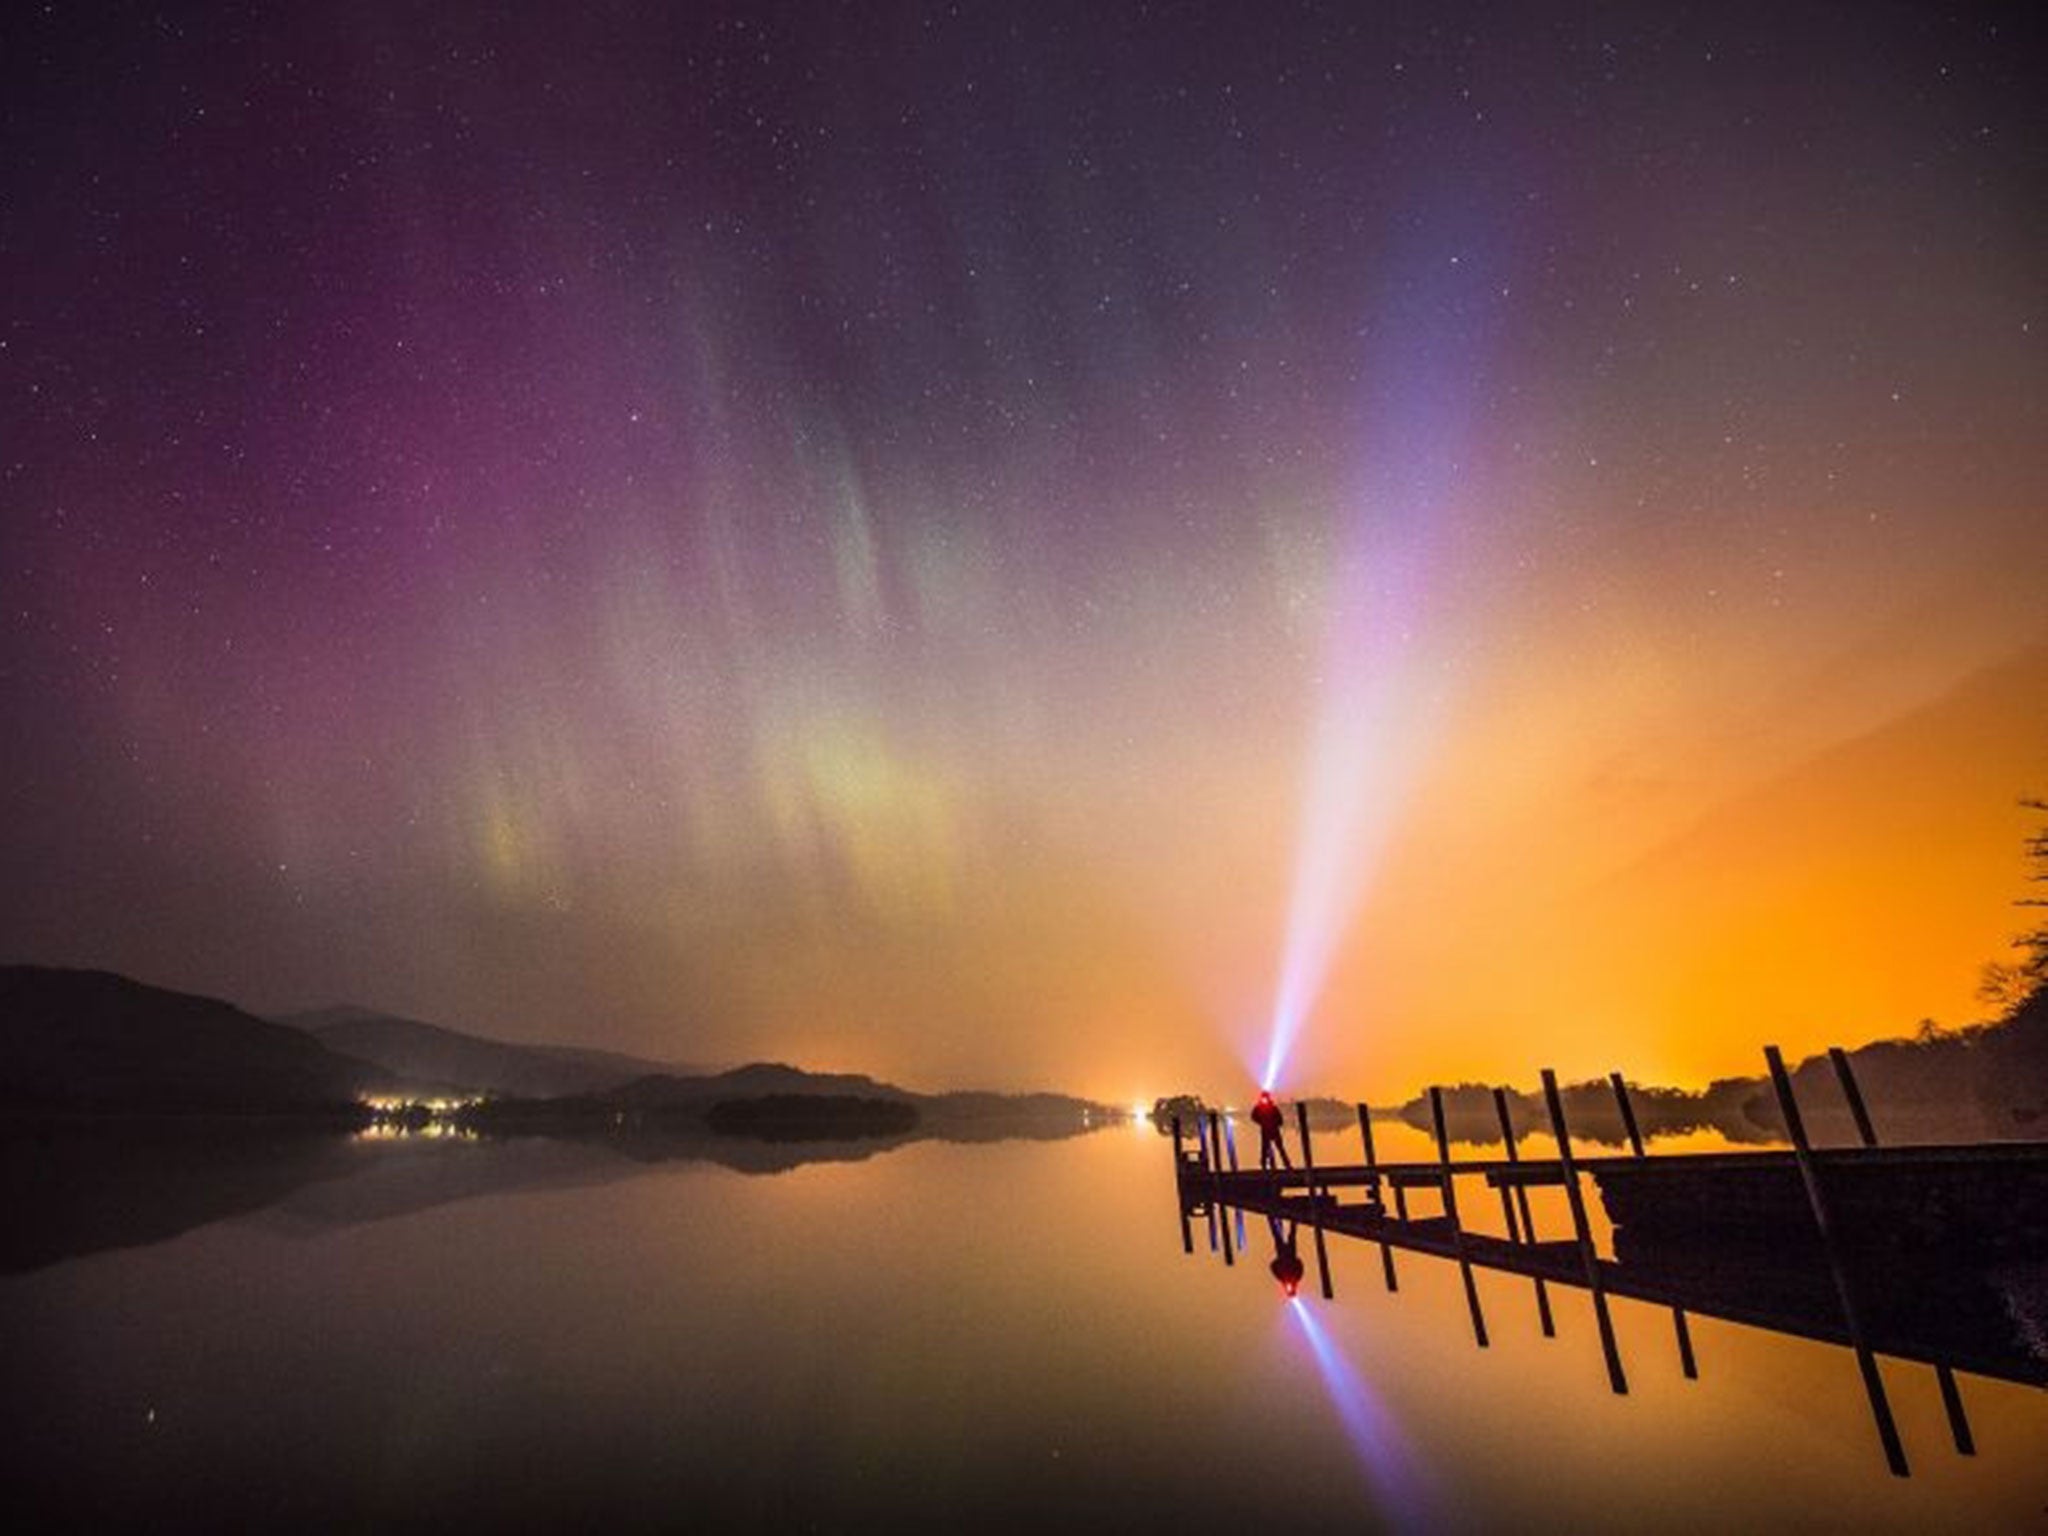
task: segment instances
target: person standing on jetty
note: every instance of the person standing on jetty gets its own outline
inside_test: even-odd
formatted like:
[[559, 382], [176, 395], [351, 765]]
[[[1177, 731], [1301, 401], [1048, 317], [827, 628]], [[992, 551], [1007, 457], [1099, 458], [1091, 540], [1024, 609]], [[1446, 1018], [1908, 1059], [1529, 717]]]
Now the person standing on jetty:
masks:
[[1283, 1120], [1282, 1112], [1269, 1091], [1262, 1091], [1250, 1113], [1250, 1117], [1261, 1133], [1260, 1156], [1260, 1168], [1271, 1169], [1277, 1160], [1280, 1165], [1291, 1169], [1291, 1162], [1281, 1135]]

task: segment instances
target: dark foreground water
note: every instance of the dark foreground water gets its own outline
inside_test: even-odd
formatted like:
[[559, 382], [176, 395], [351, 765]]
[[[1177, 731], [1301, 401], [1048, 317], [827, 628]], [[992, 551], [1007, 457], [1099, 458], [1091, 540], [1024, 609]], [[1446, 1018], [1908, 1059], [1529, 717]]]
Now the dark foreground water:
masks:
[[[1197, 1230], [1197, 1257], [1183, 1257], [1166, 1145], [1146, 1128], [1064, 1141], [910, 1145], [769, 1172], [563, 1142], [328, 1144], [260, 1159], [171, 1153], [119, 1170], [38, 1171], [15, 1153], [12, 1188], [81, 1191], [41, 1205], [41, 1233], [10, 1235], [14, 1273], [0, 1278], [4, 1506], [45, 1526], [254, 1529], [1257, 1530], [2048, 1531], [2048, 1392], [1961, 1375], [1978, 1454], [1956, 1455], [1931, 1370], [1885, 1363], [1913, 1476], [1887, 1473], [1847, 1351], [1695, 1317], [1700, 1380], [1683, 1380], [1664, 1308], [1615, 1304], [1631, 1392], [1610, 1393], [1584, 1293], [1553, 1291], [1559, 1337], [1540, 1337], [1526, 1280], [1480, 1273], [1492, 1346], [1476, 1349], [1456, 1267], [1409, 1255], [1389, 1296], [1374, 1248], [1334, 1244], [1335, 1302], [1283, 1303], [1259, 1247], [1226, 1270]], [[761, 1170], [787, 1158], [768, 1149], [738, 1158]], [[136, 1198], [107, 1202], [110, 1178]]]

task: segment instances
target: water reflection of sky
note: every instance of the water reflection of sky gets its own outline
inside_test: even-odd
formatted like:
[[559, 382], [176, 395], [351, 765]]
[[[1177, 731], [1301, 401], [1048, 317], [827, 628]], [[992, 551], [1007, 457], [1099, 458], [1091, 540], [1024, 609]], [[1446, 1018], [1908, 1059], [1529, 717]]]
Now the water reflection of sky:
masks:
[[[912, 1145], [871, 1158], [753, 1177], [701, 1164], [534, 1158], [526, 1144], [364, 1148], [365, 1159], [406, 1158], [406, 1199], [373, 1178], [327, 1178], [264, 1212], [0, 1281], [2, 1481], [25, 1497], [63, 1492], [84, 1510], [177, 1489], [182, 1506], [234, 1521], [323, 1525], [750, 1521], [762, 1528], [899, 1521], [923, 1529], [1256, 1529], [1420, 1522], [1429, 1528], [1770, 1529], [1819, 1520], [1873, 1530], [2014, 1529], [2048, 1503], [2048, 1396], [1964, 1377], [1982, 1454], [1970, 1461], [1935, 1451], [1947, 1433], [1928, 1373], [1887, 1368], [1916, 1475], [1902, 1484], [1883, 1472], [1847, 1352], [1698, 1320], [1701, 1381], [1683, 1382], [1661, 1309], [1616, 1306], [1632, 1393], [1609, 1395], [1584, 1296], [1556, 1294], [1559, 1338], [1541, 1339], [1525, 1281], [1481, 1274], [1494, 1347], [1475, 1350], [1453, 1266], [1404, 1257], [1399, 1293], [1386, 1295], [1368, 1245], [1333, 1243], [1337, 1302], [1307, 1299], [1293, 1321], [1265, 1269], [1262, 1224], [1237, 1268], [1180, 1255], [1165, 1142], [1118, 1133], [1054, 1144]], [[419, 1193], [440, 1158], [465, 1198], [435, 1205]], [[491, 1166], [520, 1170], [516, 1188], [491, 1189]]]

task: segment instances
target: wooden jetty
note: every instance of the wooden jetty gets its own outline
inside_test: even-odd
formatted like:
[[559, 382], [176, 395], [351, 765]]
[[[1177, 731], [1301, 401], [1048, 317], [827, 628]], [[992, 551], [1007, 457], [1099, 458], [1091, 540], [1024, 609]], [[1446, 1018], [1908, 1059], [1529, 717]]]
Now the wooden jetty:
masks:
[[[1233, 1209], [1313, 1233], [1321, 1294], [1334, 1296], [1326, 1242], [1349, 1237], [1378, 1245], [1386, 1289], [1397, 1289], [1396, 1252], [1419, 1254], [1458, 1265], [1478, 1347], [1490, 1341], [1475, 1270], [1517, 1275], [1533, 1282], [1541, 1331], [1553, 1336], [1552, 1286], [1588, 1291], [1613, 1391], [1629, 1390], [1608, 1304], [1613, 1297], [1670, 1308], [1683, 1374], [1697, 1376], [1688, 1315], [1701, 1315], [1839, 1346], [1854, 1352], [1888, 1467], [1903, 1477], [1908, 1465], [1876, 1359], [1880, 1354], [1934, 1368], [1958, 1453], [1975, 1449], [1955, 1372], [2048, 1387], [2048, 1356], [2039, 1325], [2021, 1324], [2000, 1277], [2016, 1266], [2041, 1276], [2048, 1261], [2048, 1143], [1881, 1148], [1844, 1053], [1830, 1053], [1863, 1144], [1845, 1149], [1812, 1147], [1777, 1049], [1765, 1053], [1791, 1142], [1790, 1148], [1653, 1156], [1643, 1144], [1623, 1079], [1611, 1077], [1631, 1149], [1623, 1155], [1576, 1156], [1554, 1073], [1542, 1074], [1556, 1157], [1522, 1156], [1501, 1093], [1494, 1096], [1504, 1138], [1502, 1156], [1453, 1161], [1439, 1089], [1429, 1091], [1437, 1157], [1429, 1162], [1382, 1162], [1375, 1158], [1369, 1110], [1359, 1105], [1364, 1163], [1333, 1166], [1316, 1160], [1305, 1105], [1297, 1105], [1299, 1166], [1241, 1169], [1223, 1116], [1211, 1110], [1195, 1128], [1172, 1123], [1183, 1249], [1194, 1251], [1192, 1218], [1206, 1217], [1228, 1263], [1236, 1260], [1225, 1213]], [[1481, 1184], [1498, 1201], [1507, 1237], [1472, 1230], [1460, 1216], [1459, 1181]], [[1562, 1189], [1571, 1230], [1539, 1236], [1530, 1192]], [[1597, 1251], [1584, 1185], [1591, 1181], [1613, 1226], [1612, 1257]], [[1409, 1197], [1421, 1194], [1434, 1210], [1411, 1211]]]
[[[1838, 1242], [1847, 1250], [1910, 1258], [1961, 1251], [1984, 1261], [2048, 1256], [2048, 1143], [1813, 1149], [1810, 1154], [1839, 1220]], [[1793, 1153], [1733, 1152], [1634, 1159], [1605, 1159], [1589, 1166], [1617, 1235], [1617, 1255], [1632, 1258], [1704, 1244], [1766, 1246], [1812, 1239], [1806, 1193]]]

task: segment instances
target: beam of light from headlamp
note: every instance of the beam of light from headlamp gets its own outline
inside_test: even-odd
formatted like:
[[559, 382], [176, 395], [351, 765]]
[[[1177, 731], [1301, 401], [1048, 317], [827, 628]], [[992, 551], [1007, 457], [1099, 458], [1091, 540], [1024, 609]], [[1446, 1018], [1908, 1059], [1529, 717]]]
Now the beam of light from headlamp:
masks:
[[1345, 936], [1365, 886], [1403, 806], [1429, 725], [1413, 674], [1413, 636], [1402, 615], [1400, 598], [1391, 594], [1384, 612], [1363, 615], [1349, 625], [1333, 652], [1330, 692], [1312, 749], [1266, 1059], [1259, 1078], [1263, 1089], [1277, 1086], [1302, 1027], [1318, 1001], [1336, 951]]
[[1338, 529], [1320, 704], [1308, 757], [1287, 919], [1260, 1084], [1274, 1089], [1327, 982], [1330, 969], [1428, 753], [1442, 710], [1445, 682], [1424, 639], [1464, 489], [1475, 397], [1481, 386], [1495, 290], [1476, 259], [1445, 262], [1418, 250], [1399, 263], [1373, 347], [1378, 385], [1361, 413], [1361, 455], [1346, 514]]

